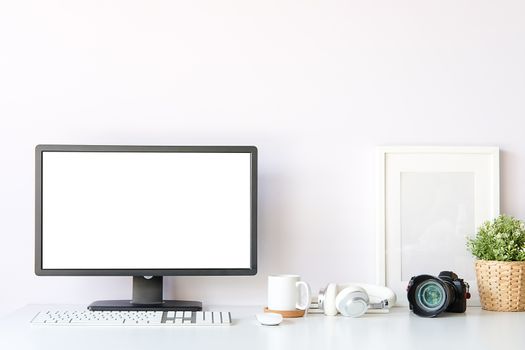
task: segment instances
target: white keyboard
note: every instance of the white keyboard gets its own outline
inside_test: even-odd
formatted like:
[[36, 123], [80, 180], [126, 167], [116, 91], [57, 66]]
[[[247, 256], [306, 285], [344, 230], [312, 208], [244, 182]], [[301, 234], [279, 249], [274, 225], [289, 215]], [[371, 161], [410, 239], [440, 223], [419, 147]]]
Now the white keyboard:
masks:
[[231, 316], [230, 312], [174, 311], [91, 311], [87, 310], [69, 311], [61, 310], [59, 311], [40, 311], [31, 321], [32, 324], [39, 325], [49, 325], [68, 326], [72, 325], [91, 326], [186, 326], [223, 326], [231, 324]]

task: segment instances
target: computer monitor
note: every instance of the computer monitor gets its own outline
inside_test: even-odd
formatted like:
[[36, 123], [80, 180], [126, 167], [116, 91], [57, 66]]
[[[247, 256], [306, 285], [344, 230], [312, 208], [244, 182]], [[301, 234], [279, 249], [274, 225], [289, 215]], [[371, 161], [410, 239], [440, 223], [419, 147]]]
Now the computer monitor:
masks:
[[93, 310], [201, 310], [202, 304], [197, 301], [163, 300], [162, 291], [162, 276], [255, 275], [257, 271], [257, 148], [252, 146], [122, 146], [78, 145], [37, 145], [36, 150], [36, 208], [35, 273], [41, 276], [133, 276], [132, 300], [105, 300], [94, 302], [88, 308]]

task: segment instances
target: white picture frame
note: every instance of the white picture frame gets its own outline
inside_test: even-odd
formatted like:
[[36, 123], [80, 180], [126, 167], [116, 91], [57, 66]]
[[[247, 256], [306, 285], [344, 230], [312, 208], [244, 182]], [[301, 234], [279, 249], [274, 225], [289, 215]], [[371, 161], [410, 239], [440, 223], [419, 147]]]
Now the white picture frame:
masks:
[[469, 284], [472, 297], [468, 305], [479, 305], [479, 297], [475, 280], [474, 259], [466, 249], [466, 237], [475, 235], [477, 229], [484, 221], [492, 219], [499, 215], [499, 147], [421, 147], [398, 146], [377, 148], [377, 274], [376, 282], [381, 285], [385, 285], [393, 289], [397, 296], [397, 305], [408, 306], [406, 288], [412, 275], [426, 274], [437, 276], [441, 270], [451, 270], [455, 272]]

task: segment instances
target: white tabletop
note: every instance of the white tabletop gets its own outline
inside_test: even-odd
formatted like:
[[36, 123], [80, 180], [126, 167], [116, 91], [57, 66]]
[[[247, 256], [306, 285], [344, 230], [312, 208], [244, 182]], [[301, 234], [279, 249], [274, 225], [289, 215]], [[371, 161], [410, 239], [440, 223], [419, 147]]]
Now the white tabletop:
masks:
[[260, 311], [262, 307], [212, 307], [211, 310], [232, 311], [233, 325], [223, 327], [177, 327], [65, 326], [38, 326], [28, 323], [38, 311], [52, 309], [72, 309], [73, 307], [50, 305], [29, 305], [0, 320], [0, 349], [76, 349], [175, 349], [226, 349], [230, 350], [283, 349], [446, 349], [525, 349], [525, 313], [501, 313], [484, 311], [478, 308], [469, 308], [465, 314], [445, 314], [441, 317], [431, 319], [415, 316], [403, 308], [395, 308], [388, 314], [369, 314], [356, 319], [339, 316], [310, 315], [299, 319], [286, 319], [278, 326], [262, 326], [255, 319], [254, 314]]

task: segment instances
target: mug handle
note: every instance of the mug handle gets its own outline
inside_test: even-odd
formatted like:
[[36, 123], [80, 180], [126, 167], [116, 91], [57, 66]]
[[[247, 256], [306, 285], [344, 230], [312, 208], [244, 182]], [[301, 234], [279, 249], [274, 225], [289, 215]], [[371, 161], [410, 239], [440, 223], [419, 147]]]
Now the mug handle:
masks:
[[311, 291], [310, 287], [307, 282], [302, 281], [298, 281], [297, 283], [296, 281], [296, 287], [300, 288], [304, 288], [304, 293], [306, 296], [305, 300], [301, 300], [302, 303], [298, 302], [296, 304], [296, 308], [300, 310], [305, 310], [305, 311], [310, 307], [311, 299]]

